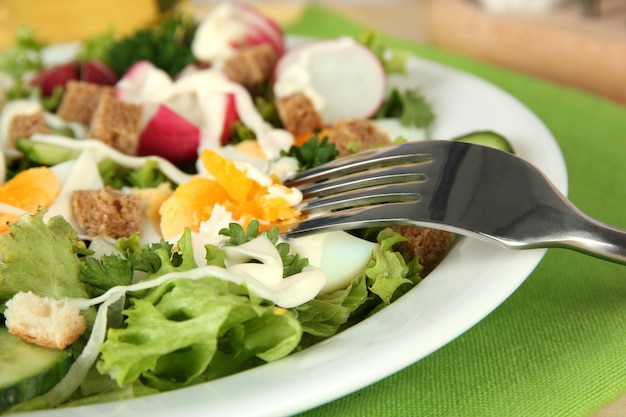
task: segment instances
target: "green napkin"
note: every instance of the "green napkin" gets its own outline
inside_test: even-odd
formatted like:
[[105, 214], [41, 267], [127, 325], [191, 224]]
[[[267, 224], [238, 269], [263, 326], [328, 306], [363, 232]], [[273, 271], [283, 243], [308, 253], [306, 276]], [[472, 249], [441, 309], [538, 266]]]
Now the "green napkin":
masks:
[[[605, 262], [570, 251], [555, 249], [549, 251], [537, 268], [515, 293], [489, 316], [453, 342], [413, 365], [379, 382], [348, 396], [304, 413], [303, 417], [324, 416], [439, 416], [486, 417], [520, 416], [528, 417], [587, 416], [626, 393], [626, 267]], [[626, 227], [626, 108], [592, 95], [476, 61], [436, 47], [383, 37], [389, 47], [409, 50], [417, 55], [461, 69], [486, 79], [516, 97], [541, 118], [559, 142], [568, 167], [570, 199], [587, 214], [618, 227]], [[308, 6], [300, 20], [286, 28], [288, 34], [326, 37], [357, 34], [363, 27], [321, 6]]]

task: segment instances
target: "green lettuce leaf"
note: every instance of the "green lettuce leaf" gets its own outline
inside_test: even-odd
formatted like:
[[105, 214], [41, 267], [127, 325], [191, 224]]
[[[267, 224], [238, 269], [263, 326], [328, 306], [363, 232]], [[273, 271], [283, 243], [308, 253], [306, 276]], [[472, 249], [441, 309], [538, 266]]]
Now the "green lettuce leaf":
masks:
[[0, 301], [6, 301], [19, 291], [32, 292], [40, 296], [46, 296], [58, 299], [66, 297], [87, 298], [88, 294], [84, 285], [78, 278], [82, 267], [82, 262], [78, 255], [89, 253], [83, 242], [79, 241], [75, 230], [59, 215], [48, 220], [47, 224], [42, 220], [46, 210], [42, 208], [33, 215], [23, 215], [13, 224], [9, 225], [10, 233], [0, 235]]
[[[268, 361], [279, 359], [293, 351], [299, 343], [302, 331], [297, 321], [287, 310], [253, 304], [247, 296], [232, 294], [229, 289], [230, 283], [218, 279], [205, 278], [197, 280], [175, 279], [151, 290], [144, 298], [132, 298], [132, 307], [125, 312], [128, 316], [125, 329], [109, 329], [107, 339], [101, 348], [102, 355], [97, 367], [99, 371], [110, 376], [121, 386], [142, 379], [147, 385], [161, 389], [170, 389], [203, 381], [248, 368], [252, 358]], [[230, 357], [236, 359], [225, 366], [219, 362], [213, 367], [213, 361], [217, 354], [218, 358]]]
[[418, 259], [411, 260], [407, 263], [400, 253], [393, 250], [395, 244], [405, 240], [404, 237], [388, 228], [378, 231], [377, 238], [379, 248], [372, 255], [365, 270], [359, 276], [355, 277], [347, 288], [327, 294], [319, 295], [312, 300], [292, 309], [295, 315], [302, 324], [303, 330], [310, 337], [304, 338], [301, 347], [305, 347], [320, 340], [333, 335], [352, 324], [357, 322], [383, 308], [392, 301], [406, 292], [421, 280], [420, 273], [422, 269]]

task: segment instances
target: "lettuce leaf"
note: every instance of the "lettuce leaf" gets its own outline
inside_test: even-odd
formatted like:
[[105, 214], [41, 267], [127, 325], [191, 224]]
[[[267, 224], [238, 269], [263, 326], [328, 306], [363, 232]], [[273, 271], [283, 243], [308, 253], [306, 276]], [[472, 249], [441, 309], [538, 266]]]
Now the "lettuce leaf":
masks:
[[[107, 339], [101, 348], [101, 359], [98, 365], [98, 370], [114, 379], [121, 386], [141, 379], [149, 386], [164, 390], [196, 383], [246, 369], [254, 358], [266, 361], [276, 360], [292, 352], [298, 345], [302, 332], [300, 325], [288, 311], [270, 306], [254, 305], [247, 296], [230, 293], [228, 282], [211, 277], [197, 280], [175, 279], [152, 290], [144, 298], [132, 298], [132, 307], [125, 311], [127, 317], [125, 329], [109, 329]], [[220, 359], [213, 367], [213, 359], [229, 357], [233, 359], [226, 367]]]
[[89, 253], [83, 242], [78, 240], [76, 231], [60, 216], [51, 217], [45, 224], [43, 218], [46, 210], [42, 208], [32, 215], [24, 214], [14, 224], [10, 224], [10, 233], [0, 235], [0, 305], [20, 291], [26, 292], [31, 291], [40, 296], [46, 296], [58, 299], [66, 297], [84, 298], [88, 297], [85, 285], [78, 279], [83, 263], [78, 256]]
[[359, 321], [386, 306], [392, 301], [406, 292], [421, 280], [420, 274], [422, 269], [418, 259], [414, 259], [407, 262], [400, 253], [394, 251], [393, 247], [396, 243], [406, 240], [403, 236], [385, 227], [376, 235], [380, 247], [373, 253], [367, 266], [363, 273], [353, 279], [352, 283], [347, 288], [327, 294], [320, 295], [308, 302], [292, 309], [295, 315], [302, 324], [303, 331], [314, 338], [305, 338], [300, 347], [305, 347], [323, 338], [332, 336], [351, 324]]

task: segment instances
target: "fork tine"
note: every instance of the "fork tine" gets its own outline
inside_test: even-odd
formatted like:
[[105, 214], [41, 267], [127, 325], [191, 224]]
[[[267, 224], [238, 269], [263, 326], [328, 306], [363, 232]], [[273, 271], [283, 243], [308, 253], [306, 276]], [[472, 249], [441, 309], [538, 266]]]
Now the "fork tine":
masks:
[[420, 196], [416, 189], [420, 182], [408, 182], [410, 183], [392, 184], [386, 184], [369, 187], [363, 189], [349, 190], [344, 192], [323, 197], [317, 197], [309, 200], [305, 200], [301, 210], [310, 214], [323, 211], [329, 211], [362, 206], [384, 203], [407, 202], [414, 202], [419, 201]]
[[400, 183], [418, 181], [424, 181], [427, 177], [425, 173], [419, 171], [414, 164], [405, 164], [398, 166], [384, 167], [346, 175], [336, 178], [310, 184], [305, 184], [299, 188], [305, 198], [313, 196], [322, 196], [357, 189], [387, 184]]
[[286, 181], [285, 184], [292, 187], [298, 186], [302, 186], [307, 183], [322, 181], [354, 173], [384, 166], [395, 165], [406, 163], [419, 163], [430, 162], [432, 159], [432, 155], [419, 149], [415, 144], [410, 142], [402, 145], [394, 145], [362, 151], [358, 153], [342, 157], [317, 167], [305, 171]]

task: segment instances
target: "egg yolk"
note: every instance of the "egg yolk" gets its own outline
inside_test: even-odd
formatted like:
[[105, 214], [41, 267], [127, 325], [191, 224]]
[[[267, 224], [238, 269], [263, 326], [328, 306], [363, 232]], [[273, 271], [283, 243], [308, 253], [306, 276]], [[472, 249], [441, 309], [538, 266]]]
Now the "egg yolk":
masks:
[[254, 219], [259, 221], [261, 231], [268, 230], [275, 225], [280, 227], [289, 225], [297, 221], [300, 216], [300, 212], [289, 205], [283, 197], [271, 195], [269, 189], [250, 178], [243, 172], [238, 169], [232, 161], [213, 151], [205, 150], [200, 156], [203, 165], [214, 178], [195, 176], [187, 183], [179, 185], [174, 192], [161, 206], [159, 212], [161, 218], [160, 225], [162, 235], [166, 239], [181, 233], [188, 227], [194, 232], [198, 231], [202, 222], [209, 219], [215, 204], [219, 204], [232, 214], [233, 219], [245, 225]]
[[[61, 184], [55, 173], [49, 167], [36, 167], [20, 172], [10, 180], [0, 186], [0, 202], [25, 210], [26, 212], [33, 213], [41, 206], [48, 207], [56, 198], [60, 192], [61, 188]], [[0, 233], [8, 232], [8, 222], [15, 222], [19, 216], [14, 214], [4, 213], [0, 213]]]

